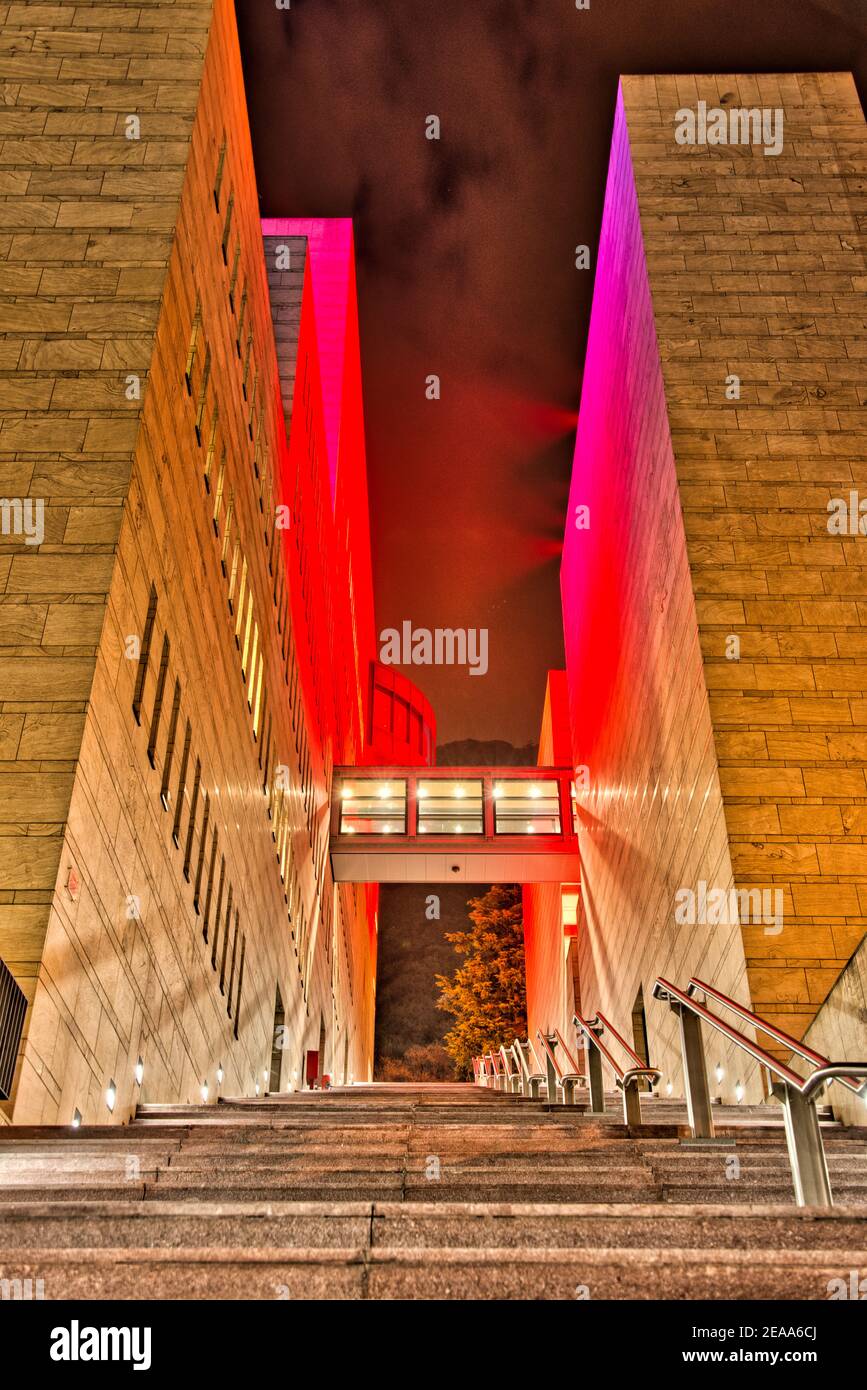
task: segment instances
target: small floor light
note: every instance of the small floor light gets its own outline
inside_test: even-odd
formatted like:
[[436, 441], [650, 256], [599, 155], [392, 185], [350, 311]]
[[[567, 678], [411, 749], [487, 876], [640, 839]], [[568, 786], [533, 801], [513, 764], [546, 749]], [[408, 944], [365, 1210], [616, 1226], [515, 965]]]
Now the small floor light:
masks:
[[117, 1091], [116, 1084], [112, 1078], [106, 1092], [106, 1105], [110, 1112], [113, 1112], [117, 1097]]
[[73, 1128], [77, 1128], [81, 1126], [82, 1118], [80, 1111], [76, 1108], [74, 1112], [71, 1124]]

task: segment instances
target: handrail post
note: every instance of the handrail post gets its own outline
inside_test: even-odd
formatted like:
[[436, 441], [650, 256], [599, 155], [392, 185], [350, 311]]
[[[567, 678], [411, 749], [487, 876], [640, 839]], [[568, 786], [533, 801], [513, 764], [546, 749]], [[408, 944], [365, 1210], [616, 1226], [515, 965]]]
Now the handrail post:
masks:
[[604, 1086], [601, 1054], [598, 1049], [588, 1038], [586, 1044], [588, 1068], [588, 1076], [590, 1096], [590, 1113], [603, 1114], [605, 1109]]
[[553, 1058], [555, 1044], [550, 1038], [546, 1037], [547, 1046], [544, 1051], [546, 1070], [547, 1100], [549, 1105], [557, 1103], [557, 1078]]
[[678, 1016], [679, 1021], [688, 1117], [694, 1138], [714, 1138], [714, 1127], [702, 1040], [701, 1021], [697, 1015], [677, 1002], [670, 1001], [671, 1007]]
[[801, 1206], [831, 1207], [833, 1203], [828, 1169], [815, 1100], [806, 1098], [797, 1088], [786, 1082], [774, 1082], [771, 1090], [783, 1107], [786, 1138], [797, 1204]]
[[624, 1121], [627, 1126], [640, 1126], [642, 1122], [639, 1086], [639, 1077], [626, 1077], [622, 1088], [623, 1094]]

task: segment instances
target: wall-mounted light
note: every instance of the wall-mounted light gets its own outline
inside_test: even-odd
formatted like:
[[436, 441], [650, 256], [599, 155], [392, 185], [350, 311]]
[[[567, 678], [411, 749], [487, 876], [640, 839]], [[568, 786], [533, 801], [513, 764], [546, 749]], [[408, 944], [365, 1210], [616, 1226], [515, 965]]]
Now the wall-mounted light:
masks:
[[74, 1128], [79, 1128], [81, 1124], [82, 1120], [81, 1112], [76, 1108], [70, 1125]]
[[141, 1086], [144, 1074], [144, 1066], [143, 1059], [139, 1055], [134, 1072], [136, 1085]]
[[110, 1112], [114, 1110], [117, 1097], [117, 1091], [116, 1084], [112, 1078], [109, 1084], [106, 1093], [106, 1105]]
[[736, 1100], [739, 1105], [742, 1100], [744, 1093], [744, 1089], [742, 1084], [739, 1079], [735, 1087], [735, 1092]]
[[670, 1080], [666, 1085], [666, 1094], [670, 1096], [673, 1091], [673, 1085]]
[[341, 799], [347, 800], [351, 798], [353, 794], [352, 789], [344, 786], [341, 790]]
[[255, 1085], [255, 1095], [259, 1097], [260, 1091], [260, 1086], [258, 1082], [258, 1080]]
[[201, 1087], [201, 1099], [203, 1103], [207, 1103], [209, 1094], [209, 1088], [206, 1080]]
[[221, 1063], [217, 1069], [216, 1074], [216, 1078], [219, 1085], [221, 1085], [223, 1081], [224, 1077], [224, 1073]]
[[378, 790], [377, 796], [381, 799], [385, 799], [389, 796], [389, 791], [387, 786], [381, 786]]
[[718, 1063], [715, 1069], [715, 1074], [716, 1080], [718, 1084], [722, 1082], [725, 1073], [721, 1063]]

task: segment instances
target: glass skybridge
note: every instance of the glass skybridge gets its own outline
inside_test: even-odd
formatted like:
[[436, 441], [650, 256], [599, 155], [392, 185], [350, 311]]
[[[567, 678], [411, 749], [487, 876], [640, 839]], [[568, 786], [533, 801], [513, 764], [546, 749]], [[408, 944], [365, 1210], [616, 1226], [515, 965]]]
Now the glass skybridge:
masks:
[[334, 879], [345, 882], [453, 882], [489, 883], [573, 882], [580, 877], [574, 810], [573, 774], [571, 769], [539, 767], [394, 768], [344, 767], [335, 769], [330, 848]]

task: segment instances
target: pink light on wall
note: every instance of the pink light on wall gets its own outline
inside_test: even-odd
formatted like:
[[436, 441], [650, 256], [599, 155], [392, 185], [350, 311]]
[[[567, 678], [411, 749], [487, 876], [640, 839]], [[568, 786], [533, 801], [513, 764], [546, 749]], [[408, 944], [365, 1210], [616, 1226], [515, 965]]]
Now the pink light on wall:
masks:
[[354, 249], [352, 222], [350, 218], [278, 218], [261, 220], [263, 236], [307, 237], [324, 408], [326, 441], [332, 497], [334, 502], [339, 458], [345, 363]]

